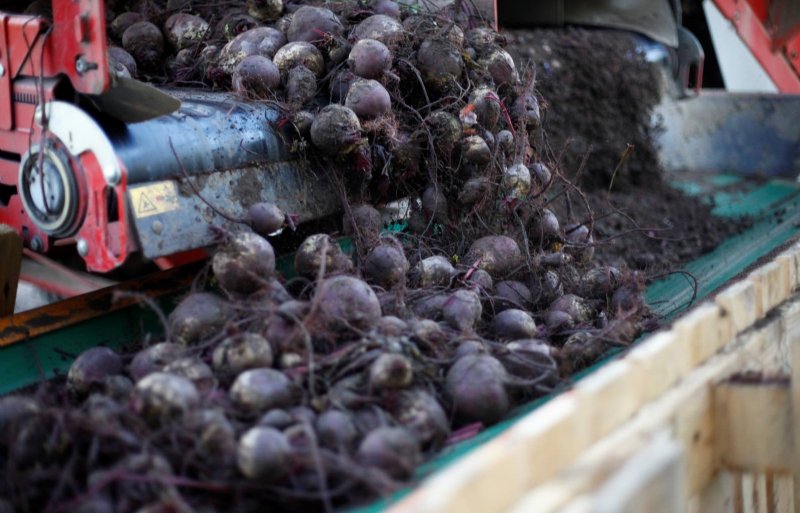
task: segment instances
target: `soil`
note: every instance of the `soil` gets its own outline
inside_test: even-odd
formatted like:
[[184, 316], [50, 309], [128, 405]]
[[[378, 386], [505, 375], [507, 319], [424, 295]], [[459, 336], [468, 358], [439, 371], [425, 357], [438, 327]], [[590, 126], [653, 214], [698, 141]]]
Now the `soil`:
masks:
[[[505, 30], [507, 49], [519, 66], [536, 65], [536, 88], [540, 98], [547, 154], [569, 176], [576, 177], [594, 212], [597, 247], [596, 258], [605, 263], [646, 271], [649, 277], [678, 269], [684, 264], [713, 249], [724, 240], [750, 224], [746, 219], [735, 221], [712, 217], [712, 205], [673, 189], [658, 159], [658, 149], [655, 142], [659, 129], [652, 121], [652, 110], [660, 99], [660, 73], [637, 52], [634, 37], [627, 33], [607, 30], [568, 29]], [[587, 214], [576, 206], [572, 218], [582, 222]]]

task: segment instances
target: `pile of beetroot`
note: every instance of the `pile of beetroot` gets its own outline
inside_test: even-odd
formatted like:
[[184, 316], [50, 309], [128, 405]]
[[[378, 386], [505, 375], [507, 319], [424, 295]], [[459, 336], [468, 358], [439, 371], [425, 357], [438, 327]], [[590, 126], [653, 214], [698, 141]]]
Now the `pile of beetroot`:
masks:
[[[447, 445], [506, 418], [515, 406], [545, 394], [613, 347], [629, 344], [649, 322], [639, 274], [594, 263], [593, 218], [581, 191], [566, 179], [543, 143], [534, 78], [527, 69], [517, 69], [497, 33], [472, 16], [467, 1], [435, 12], [417, 4], [347, 0], [300, 6], [275, 0], [142, 2], [138, 10], [113, 13], [111, 54], [122, 74], [233, 90], [252, 100], [272, 102], [293, 129], [292, 149], [317, 163], [341, 186], [344, 215], [342, 229], [355, 245], [347, 254], [330, 234], [310, 235], [295, 253], [295, 278], [278, 276], [270, 237], [289, 217], [274, 205], [253, 204], [245, 230], [225, 234], [212, 261], [210, 284], [186, 296], [165, 320], [165, 334], [120, 353], [107, 348], [92, 348], [76, 358], [65, 380], [45, 383], [34, 392], [0, 398], [0, 512], [213, 512], [335, 508], [392, 491], [412, 477], [417, 466]], [[401, 197], [410, 198], [406, 229], [387, 235], [377, 206]], [[560, 220], [553, 212], [558, 203], [568, 215]]]

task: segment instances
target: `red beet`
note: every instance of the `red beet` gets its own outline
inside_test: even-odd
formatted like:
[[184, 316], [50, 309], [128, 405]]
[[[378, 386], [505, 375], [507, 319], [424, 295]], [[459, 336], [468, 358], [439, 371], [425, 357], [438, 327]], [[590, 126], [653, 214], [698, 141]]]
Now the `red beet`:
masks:
[[353, 73], [360, 77], [368, 79], [378, 79], [385, 75], [391, 69], [392, 63], [392, 53], [384, 44], [379, 41], [372, 39], [361, 39], [353, 45], [348, 58], [348, 64]]
[[97, 385], [108, 377], [122, 373], [123, 367], [122, 360], [116, 352], [106, 347], [93, 347], [83, 352], [71, 365], [67, 375], [67, 384], [71, 392], [78, 396], [82, 396], [88, 393], [92, 387]]
[[232, 313], [232, 309], [229, 303], [217, 296], [209, 293], [193, 293], [182, 300], [169, 316], [170, 330], [175, 341], [184, 345], [189, 345], [217, 334], [228, 321]]
[[363, 39], [373, 39], [381, 42], [391, 49], [405, 38], [406, 34], [401, 23], [393, 18], [382, 14], [375, 14], [365, 19], [354, 28], [351, 34], [351, 40], [356, 41]]
[[290, 468], [291, 447], [285, 435], [273, 428], [262, 426], [257, 426], [247, 431], [240, 440], [237, 451], [237, 462], [240, 472], [249, 479], [256, 480], [260, 483], [269, 483], [275, 481], [287, 473]]
[[222, 287], [231, 292], [245, 294], [250, 294], [265, 286], [265, 282], [275, 273], [275, 255], [272, 246], [266, 239], [252, 232], [239, 232], [230, 241], [218, 249], [212, 260], [212, 267], [215, 276]]
[[422, 460], [419, 443], [405, 428], [380, 427], [372, 431], [364, 438], [357, 451], [357, 459], [361, 464], [379, 469], [388, 475], [397, 479], [406, 479], [410, 477], [417, 466]]
[[350, 84], [345, 101], [345, 106], [349, 108], [361, 119], [372, 119], [387, 114], [391, 109], [391, 99], [389, 94], [385, 88], [375, 80], [357, 79]]
[[313, 72], [317, 77], [321, 77], [325, 70], [323, 57], [319, 50], [313, 45], [306, 42], [298, 41], [296, 42], [290, 42], [279, 49], [275, 54], [273, 60], [278, 67], [282, 75], [286, 76], [291, 69], [297, 66], [304, 66]]
[[126, 29], [122, 37], [122, 42], [123, 48], [135, 58], [138, 65], [145, 69], [155, 70], [161, 63], [162, 56], [164, 52], [164, 40], [161, 31], [154, 25], [146, 21], [142, 21], [133, 24]]
[[351, 276], [336, 276], [324, 280], [317, 291], [314, 300], [319, 306], [315, 316], [327, 329], [335, 333], [352, 329], [366, 331], [376, 324], [381, 315], [380, 303], [374, 292], [366, 283]]
[[233, 89], [236, 93], [248, 97], [259, 99], [263, 99], [268, 97], [270, 93], [280, 85], [281, 77], [277, 67], [272, 61], [265, 57], [258, 55], [250, 55], [241, 60], [234, 70], [232, 79]]
[[483, 354], [469, 354], [458, 359], [448, 372], [446, 378], [446, 390], [452, 401], [457, 415], [466, 421], [481, 422], [486, 425], [491, 425], [501, 420], [511, 406], [505, 386], [507, 375], [505, 369], [499, 361], [491, 356]]
[[333, 155], [350, 153], [361, 138], [361, 126], [357, 115], [347, 107], [331, 104], [322, 109], [313, 122], [311, 129], [311, 138], [315, 147], [327, 155]]
[[317, 42], [323, 40], [328, 36], [337, 37], [342, 35], [343, 27], [337, 16], [327, 8], [304, 5], [294, 12], [292, 18], [291, 23], [287, 31], [287, 37], [289, 41]]

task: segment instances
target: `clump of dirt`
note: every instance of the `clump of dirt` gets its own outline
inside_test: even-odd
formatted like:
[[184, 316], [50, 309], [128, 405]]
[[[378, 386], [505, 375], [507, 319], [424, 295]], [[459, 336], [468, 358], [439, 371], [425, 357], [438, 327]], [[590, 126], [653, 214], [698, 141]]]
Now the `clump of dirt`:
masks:
[[[520, 66], [530, 63], [536, 65], [536, 89], [540, 97], [545, 143], [553, 159], [560, 159], [565, 173], [579, 174], [579, 181], [593, 210], [598, 244], [596, 258], [604, 263], [644, 270], [651, 276], [675, 269], [718, 246], [721, 242], [750, 224], [747, 219], [731, 220], [714, 217], [711, 213], [712, 205], [673, 189], [665, 178], [666, 174], [658, 159], [656, 137], [660, 128], [653, 121], [653, 110], [660, 99], [661, 81], [658, 70], [636, 48], [635, 36], [629, 33], [597, 29], [573, 28], [563, 29], [508, 30], [504, 32], [507, 43], [506, 49]], [[569, 215], [575, 219], [589, 214], [580, 212]]]
[[652, 184], [652, 180], [660, 180], [662, 173], [654, 140], [658, 128], [651, 122], [651, 112], [660, 99], [660, 81], [657, 69], [637, 50], [633, 35], [623, 32], [570, 28], [561, 30], [546, 29], [506, 31], [507, 50], [520, 65], [530, 62], [536, 64], [536, 87], [542, 98], [543, 126], [551, 150], [557, 155], [566, 147], [563, 163], [565, 168], [577, 171], [584, 156], [590, 154], [581, 177], [582, 186], [607, 186], [613, 178], [615, 188]]
[[589, 201], [595, 210], [595, 215], [602, 218], [594, 224], [598, 242], [596, 258], [606, 264], [621, 265], [624, 261], [630, 268], [646, 271], [647, 276], [656, 277], [679, 268], [686, 263], [713, 250], [727, 238], [739, 233], [751, 225], [749, 218], [724, 219], [711, 215], [713, 204], [705, 203], [668, 186], [650, 188], [641, 187], [637, 190], [613, 192], [606, 198], [604, 193], [589, 194]]

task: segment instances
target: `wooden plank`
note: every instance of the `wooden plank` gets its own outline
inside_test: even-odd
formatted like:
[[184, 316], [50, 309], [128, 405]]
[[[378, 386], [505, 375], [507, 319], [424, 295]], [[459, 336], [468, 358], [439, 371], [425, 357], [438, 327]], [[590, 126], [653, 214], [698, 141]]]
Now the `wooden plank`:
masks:
[[790, 385], [788, 379], [776, 379], [762, 382], [749, 382], [726, 381], [714, 387], [714, 400], [716, 452], [718, 463], [728, 469], [749, 472], [791, 472], [793, 455], [786, 449], [793, 446]]
[[718, 472], [707, 486], [689, 500], [688, 513], [731, 513], [735, 511], [735, 487], [738, 483], [734, 478], [733, 474], [729, 472]]
[[731, 340], [733, 336], [733, 323], [729, 316], [725, 316], [721, 307], [713, 302], [707, 302], [698, 306], [675, 323], [672, 328], [677, 337], [687, 339], [685, 343], [688, 348], [691, 368], [703, 362]]
[[684, 511], [684, 495], [681, 478], [682, 462], [681, 464], [682, 447], [663, 432], [630, 459], [622, 468], [615, 472], [593, 496], [594, 508], [595, 513], [678, 513]]
[[[186, 290], [196, 277], [202, 263], [195, 263], [165, 271], [160, 271], [147, 276], [71, 298], [39, 308], [22, 312], [12, 316], [0, 318], [0, 347], [22, 342], [28, 339], [88, 320], [131, 305], [138, 301], [130, 295], [141, 294], [151, 298], [155, 298]], [[128, 293], [129, 295], [116, 298], [115, 293]]]
[[723, 310], [723, 315], [729, 316], [734, 328], [734, 333], [739, 333], [752, 326], [754, 322], [763, 316], [763, 312], [759, 311], [761, 303], [756, 301], [756, 289], [752, 280], [745, 279], [730, 286], [716, 296], [715, 301]]
[[[793, 324], [789, 324], [787, 330], [787, 336], [790, 350], [791, 372], [791, 407], [794, 430], [793, 457], [794, 455], [793, 482], [793, 509], [795, 513], [800, 513], [800, 322]], [[792, 319], [797, 319], [798, 313], [795, 308], [785, 308], [787, 319], [791, 322]]]
[[575, 388], [575, 394], [587, 410], [587, 426], [590, 430], [589, 439], [598, 440], [632, 417], [641, 405], [645, 403], [645, 387], [641, 386], [649, 378], [644, 373], [642, 367], [633, 364], [625, 360], [618, 360], [608, 364], [600, 371], [580, 381]]
[[0, 224], [0, 317], [8, 316], [13, 314], [16, 297], [17, 286], [19, 278], [22, 255], [22, 240], [13, 228], [7, 225]]

